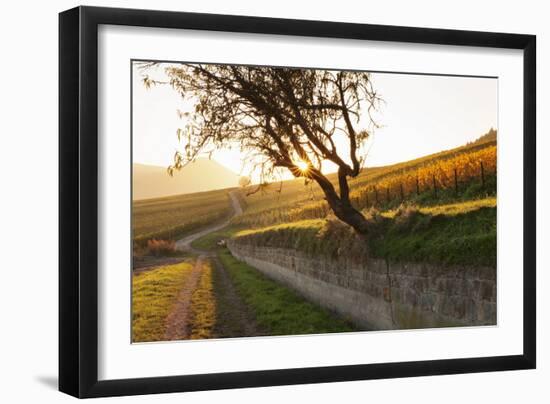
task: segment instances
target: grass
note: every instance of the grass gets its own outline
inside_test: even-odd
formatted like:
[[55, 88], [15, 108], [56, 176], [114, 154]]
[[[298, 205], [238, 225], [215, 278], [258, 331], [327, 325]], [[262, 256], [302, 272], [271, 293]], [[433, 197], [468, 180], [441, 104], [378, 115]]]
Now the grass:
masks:
[[132, 281], [132, 342], [144, 342], [159, 341], [163, 340], [165, 329], [165, 321], [176, 299], [179, 292], [187, 278], [192, 268], [192, 264], [188, 263], [181, 263], [173, 265], [165, 266], [133, 276]]
[[[296, 222], [279, 224], [257, 229], [246, 229], [238, 232], [233, 236], [242, 242], [263, 246], [291, 248], [303, 251], [314, 255], [318, 253], [326, 255], [331, 255], [330, 240], [324, 240], [320, 237], [321, 231], [330, 224], [326, 219], [311, 219]], [[333, 242], [332, 247], [337, 246]]]
[[[470, 212], [482, 208], [496, 208], [497, 204], [496, 197], [489, 197], [485, 198], [445, 204], [439, 205], [427, 205], [418, 207], [418, 211], [423, 214], [436, 215], [440, 214], [448, 216], [453, 216]], [[399, 208], [380, 213], [387, 218], [393, 218], [400, 212]]]
[[148, 255], [157, 256], [174, 256], [179, 253], [175, 247], [175, 242], [172, 240], [163, 240], [151, 239], [147, 241], [147, 251]]
[[386, 258], [391, 261], [408, 261], [441, 263], [446, 264], [480, 265], [496, 267], [496, 207], [482, 207], [474, 210], [464, 210], [461, 214], [457, 211], [450, 210], [450, 214], [436, 214], [424, 213], [420, 210], [412, 212], [409, 217], [398, 217], [388, 221], [379, 235], [371, 238], [370, 245], [372, 255]]
[[219, 253], [220, 260], [228, 271], [238, 293], [246, 304], [251, 308], [255, 315], [258, 325], [263, 329], [268, 330], [268, 335], [287, 335], [310, 334], [338, 332], [347, 332], [355, 330], [354, 326], [350, 323], [319, 307], [310, 303], [293, 291], [269, 279], [255, 269], [236, 259], [225, 249]]
[[370, 256], [384, 258], [395, 261], [424, 262], [447, 264], [496, 266], [496, 198], [490, 197], [485, 199], [453, 203], [445, 205], [423, 207], [404, 205], [396, 209], [382, 212], [372, 209], [363, 212], [371, 224], [371, 233], [367, 240], [358, 237], [349, 227], [334, 219], [313, 219], [270, 226], [264, 228], [244, 230], [236, 233], [235, 237], [242, 242], [256, 245], [297, 249], [312, 255], [323, 255], [334, 259], [345, 255], [364, 260]]
[[223, 247], [218, 246], [218, 242], [223, 239], [227, 239], [233, 236], [237, 232], [241, 229], [241, 227], [235, 226], [230, 225], [219, 230], [211, 233], [209, 233], [202, 237], [195, 240], [191, 243], [191, 246], [196, 249], [206, 251], [214, 251], [222, 249]]
[[172, 240], [182, 237], [191, 232], [216, 222], [228, 216], [231, 210], [227, 189], [144, 200], [134, 201], [133, 206], [132, 222], [134, 243], [142, 248], [150, 238]]
[[214, 295], [212, 277], [212, 266], [210, 262], [205, 261], [202, 275], [197, 288], [193, 293], [191, 300], [192, 313], [191, 330], [190, 339], [204, 339], [212, 337], [212, 333], [216, 320], [216, 300]]
[[[404, 185], [404, 196], [407, 201], [420, 205], [431, 204], [441, 204], [496, 195], [496, 141], [468, 145], [416, 159], [388, 166], [363, 169], [358, 177], [349, 180], [352, 203], [359, 210], [372, 206], [375, 201], [373, 186], [377, 187], [378, 197], [377, 208], [385, 210], [396, 207], [402, 203], [399, 184]], [[279, 184], [273, 184], [267, 187], [265, 192], [258, 192], [245, 198], [247, 207], [243, 215], [233, 218], [232, 224], [243, 227], [258, 228], [280, 223], [327, 217], [330, 213], [319, 186], [312, 184], [305, 186], [302, 179], [283, 181], [282, 189]], [[481, 186], [479, 175], [479, 158], [486, 160], [485, 185]], [[459, 193], [455, 193], [452, 171], [456, 165], [459, 169]], [[434, 195], [430, 180], [433, 171], [437, 176], [437, 195]], [[419, 195], [417, 195], [414, 179], [420, 176]], [[335, 174], [329, 174], [328, 178], [337, 186], [338, 181]], [[390, 199], [387, 200], [387, 187], [390, 187]]]

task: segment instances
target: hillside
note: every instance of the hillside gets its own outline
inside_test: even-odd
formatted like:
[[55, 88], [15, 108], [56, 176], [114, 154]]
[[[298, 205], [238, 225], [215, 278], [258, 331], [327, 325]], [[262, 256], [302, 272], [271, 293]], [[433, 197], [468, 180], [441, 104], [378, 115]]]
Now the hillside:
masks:
[[[469, 238], [485, 235], [491, 240], [494, 235], [485, 225], [493, 226], [496, 221], [496, 142], [489, 139], [485, 142], [478, 142], [393, 165], [382, 167], [365, 168], [358, 177], [350, 180], [352, 205], [369, 216], [373, 207], [384, 215], [398, 208], [403, 202], [421, 209], [421, 215], [416, 215], [412, 227], [418, 232], [424, 220], [431, 221], [432, 216], [450, 216], [449, 221], [441, 219], [439, 235], [447, 236], [453, 232], [463, 233], [451, 226], [455, 221], [455, 213], [431, 211], [432, 207], [443, 206], [453, 206], [465, 215], [465, 228], [474, 223], [479, 232], [470, 231]], [[226, 189], [138, 201], [134, 201], [134, 241], [141, 245], [150, 238], [175, 239], [226, 217], [230, 208]], [[252, 185], [243, 190], [241, 198], [244, 213], [232, 220], [231, 231], [222, 234], [215, 233], [211, 241], [230, 236], [234, 230], [260, 230], [269, 226], [289, 225], [306, 220], [320, 220], [320, 224], [331, 217], [330, 211], [316, 183], [305, 186], [303, 180], [285, 181], [281, 189], [279, 184], [273, 184], [261, 192], [245, 195], [256, 187]], [[409, 243], [415, 248], [408, 249], [401, 246], [398, 250], [409, 257], [417, 258], [416, 237], [425, 236], [423, 243], [428, 246], [431, 235], [416, 234], [412, 241], [407, 238], [409, 234], [397, 234], [391, 225], [393, 217], [387, 217], [384, 226], [379, 229], [384, 236], [392, 233], [392, 237], [384, 237], [384, 243], [373, 240], [373, 245], [379, 254], [386, 256], [393, 243]], [[455, 246], [465, 259], [472, 259], [472, 254], [463, 253], [462, 247], [470, 246], [465, 237]], [[487, 263], [493, 258], [493, 250], [482, 251], [471, 249]], [[472, 207], [485, 209], [484, 214], [470, 213]], [[440, 246], [448, 245], [446, 240], [439, 240], [436, 244]], [[331, 173], [328, 178], [336, 182], [335, 176]], [[303, 241], [308, 238], [300, 234], [299, 239]], [[434, 177], [438, 190], [434, 190]], [[478, 206], [476, 201], [486, 201]], [[483, 163], [483, 178], [480, 172]]]
[[238, 243], [267, 247], [297, 249], [314, 257], [324, 256], [334, 258], [345, 256], [366, 260], [368, 256], [406, 262], [426, 262], [456, 265], [477, 265], [496, 266], [496, 197], [489, 196], [483, 198], [461, 201], [453, 201], [433, 206], [417, 203], [392, 209], [375, 209], [362, 211], [369, 222], [370, 230], [369, 236], [370, 250], [365, 249], [364, 239], [357, 236], [351, 229], [332, 217], [310, 219], [276, 224], [260, 228], [234, 229], [231, 234]]
[[225, 189], [205, 192], [150, 199], [145, 200], [133, 201], [132, 225], [134, 242], [143, 246], [150, 238], [165, 239], [175, 239], [180, 238], [192, 231], [200, 229], [224, 218], [230, 213], [230, 207], [227, 190]]
[[[430, 199], [433, 194], [433, 182], [435, 177], [438, 197], [432, 203], [437, 203], [444, 199], [460, 196], [461, 201], [488, 194], [492, 195], [496, 193], [496, 141], [465, 145], [460, 147], [389, 166], [368, 168], [363, 169], [358, 177], [350, 180], [351, 196], [352, 204], [360, 210], [377, 205], [399, 205], [403, 199], [411, 201]], [[279, 184], [273, 184], [263, 192], [258, 192], [245, 198], [247, 208], [244, 214], [233, 220], [234, 225], [250, 227], [261, 227], [286, 222], [327, 217], [329, 211], [321, 191], [315, 183], [305, 187], [303, 180], [290, 180], [283, 183], [281, 188]], [[484, 166], [484, 180], [485, 184], [481, 184], [480, 161]], [[337, 180], [335, 174], [329, 174], [328, 178], [337, 186]], [[455, 168], [457, 177], [456, 190], [454, 180]]]
[[481, 144], [489, 142], [496, 142], [497, 138], [497, 131], [493, 128], [491, 128], [487, 133], [481, 136], [472, 142], [468, 143], [468, 145], [475, 144]]
[[166, 167], [148, 165], [133, 163], [133, 200], [137, 200], [200, 192], [233, 187], [237, 186], [238, 180], [238, 175], [212, 160], [201, 158], [185, 167], [180, 172], [175, 172], [173, 178], [167, 174]]

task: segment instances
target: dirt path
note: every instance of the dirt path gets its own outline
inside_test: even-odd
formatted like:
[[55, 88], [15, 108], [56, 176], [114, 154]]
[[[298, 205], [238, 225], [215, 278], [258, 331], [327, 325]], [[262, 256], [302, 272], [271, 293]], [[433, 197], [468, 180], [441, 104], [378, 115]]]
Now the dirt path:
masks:
[[258, 326], [250, 309], [242, 300], [236, 291], [227, 271], [217, 257], [212, 258], [214, 272], [213, 279], [214, 292], [216, 297], [216, 320], [213, 331], [212, 338], [222, 338], [252, 336], [267, 335], [267, 333]]
[[212, 261], [213, 275], [213, 287], [216, 303], [216, 319], [211, 338], [220, 338], [265, 335], [255, 322], [253, 314], [236, 292], [228, 273], [217, 257], [210, 252], [195, 249], [191, 246], [192, 242], [212, 232], [219, 230], [228, 225], [233, 217], [243, 212], [235, 193], [229, 193], [234, 213], [228, 219], [181, 239], [176, 242], [176, 248], [181, 251], [191, 252], [198, 255], [195, 265], [188, 279], [180, 292], [176, 303], [166, 320], [165, 340], [176, 340], [187, 339], [191, 336], [192, 310], [191, 300], [193, 293], [197, 288], [207, 260]]
[[200, 231], [187, 236], [177, 241], [176, 242], [176, 249], [181, 251], [185, 251], [192, 252], [197, 254], [204, 255], [206, 252], [194, 249], [191, 245], [192, 242], [208, 234], [219, 230], [227, 226], [230, 222], [233, 217], [242, 214], [243, 210], [234, 192], [229, 193], [233, 210], [233, 214], [228, 218], [224, 221], [213, 225], [206, 228]]
[[204, 269], [204, 257], [199, 257], [196, 261], [191, 273], [179, 293], [175, 304], [166, 319], [166, 329], [164, 339], [167, 340], [180, 340], [189, 338], [191, 331], [189, 325], [192, 318], [191, 301], [193, 293], [196, 289]]
[[[242, 213], [243, 211], [238, 199], [235, 195], [235, 192], [230, 192], [229, 195], [233, 211], [230, 217], [223, 221], [210, 226], [198, 232], [194, 233], [176, 241], [176, 249], [181, 251], [190, 252], [201, 256], [208, 255], [207, 252], [194, 249], [191, 245], [192, 242], [212, 232], [219, 230], [228, 225], [233, 217]], [[183, 261], [187, 261], [189, 257], [154, 257], [146, 256], [144, 257], [134, 258], [133, 265], [133, 274], [137, 275], [143, 272], [154, 269], [160, 266], [176, 264]]]

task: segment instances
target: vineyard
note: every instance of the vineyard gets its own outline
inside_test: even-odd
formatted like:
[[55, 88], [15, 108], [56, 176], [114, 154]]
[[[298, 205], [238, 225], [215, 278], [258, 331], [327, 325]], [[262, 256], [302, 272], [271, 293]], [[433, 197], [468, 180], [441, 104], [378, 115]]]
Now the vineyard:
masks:
[[144, 247], [151, 238], [159, 239], [174, 240], [183, 236], [190, 232], [206, 226], [227, 217], [230, 212], [230, 205], [227, 189], [212, 191], [136, 201], [133, 202], [133, 240], [136, 247]]
[[[465, 146], [407, 162], [385, 167], [367, 168], [356, 178], [350, 181], [351, 192], [350, 197], [355, 208], [362, 210], [374, 207], [390, 208], [408, 200], [416, 202], [429, 200], [433, 201], [455, 199], [462, 197], [466, 199], [496, 194], [496, 170], [497, 158], [495, 140], [485, 143]], [[278, 185], [273, 184], [272, 189], [262, 194], [258, 193], [247, 197], [248, 208], [243, 215], [234, 219], [233, 224], [238, 226], [259, 227], [280, 223], [310, 219], [325, 218], [330, 214], [330, 210], [319, 189], [314, 185], [305, 186], [302, 180], [285, 181], [279, 193]], [[333, 174], [330, 178], [336, 185], [336, 179]]]
[[482, 189], [489, 191], [494, 191], [494, 179], [496, 175], [496, 145], [492, 145], [480, 150], [460, 153], [453, 157], [427, 162], [421, 166], [410, 169], [404, 168], [396, 172], [385, 175], [378, 180], [354, 192], [351, 196], [353, 204], [359, 209], [368, 208], [382, 202], [390, 202], [395, 199], [404, 200], [412, 195], [417, 196], [426, 192], [432, 192], [436, 198], [438, 191], [451, 190], [458, 196], [460, 192], [473, 182], [477, 181]]
[[[419, 207], [431, 207], [494, 198], [496, 194], [496, 175], [497, 161], [496, 140], [476, 143], [409, 161], [382, 167], [365, 168], [357, 178], [350, 180], [350, 199], [355, 208], [366, 214], [373, 206], [382, 212], [390, 212], [406, 202]], [[176, 240], [196, 230], [222, 220], [230, 214], [230, 206], [227, 189], [207, 192], [137, 201], [133, 202], [133, 232], [134, 248], [145, 249], [149, 240]], [[331, 217], [331, 211], [317, 185], [313, 183], [305, 185], [303, 180], [299, 179], [269, 185], [264, 192], [250, 193], [251, 187], [236, 195], [245, 213], [232, 218], [231, 229], [256, 229], [269, 226], [315, 219], [325, 219]], [[336, 174], [328, 174], [329, 179], [337, 186]]]

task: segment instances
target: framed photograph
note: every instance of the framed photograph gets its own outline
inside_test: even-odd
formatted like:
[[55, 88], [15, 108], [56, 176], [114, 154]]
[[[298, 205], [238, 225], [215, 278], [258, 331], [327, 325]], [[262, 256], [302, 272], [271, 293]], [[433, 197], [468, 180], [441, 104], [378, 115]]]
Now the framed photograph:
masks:
[[535, 167], [536, 36], [526, 35], [173, 12], [80, 7], [59, 14], [60, 146], [59, 390], [79, 398], [432, 375], [536, 368]]

